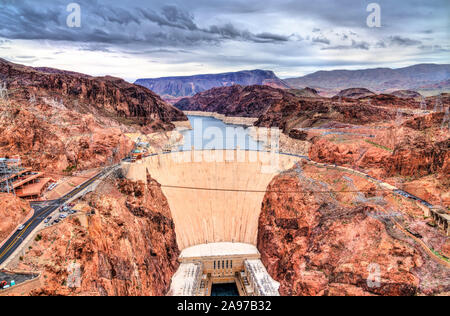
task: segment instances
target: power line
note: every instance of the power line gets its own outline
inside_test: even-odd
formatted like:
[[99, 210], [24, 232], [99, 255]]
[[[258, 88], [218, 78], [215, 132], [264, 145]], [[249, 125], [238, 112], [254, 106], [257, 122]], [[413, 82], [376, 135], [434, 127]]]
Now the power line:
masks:
[[[384, 192], [393, 192], [393, 190], [387, 189], [360, 190], [339, 190], [341, 191], [333, 190], [318, 191], [310, 190], [264, 190], [242, 189], [213, 188], [200, 187], [190, 186], [184, 186], [168, 185], [161, 184], [157, 185], [152, 185], [164, 188], [181, 189], [189, 190], [206, 191], [232, 192], [238, 193], [240, 192], [247, 193], [361, 193]], [[58, 175], [66, 177], [70, 177], [84, 179], [91, 179], [93, 176], [71, 175], [56, 172], [52, 172], [46, 174], [49, 176], [54, 175]]]
[[369, 191], [351, 190], [333, 191], [335, 190], [322, 191], [290, 190], [292, 191], [280, 190], [261, 190], [239, 189], [234, 189], [214, 188], [192, 187], [188, 186], [184, 186], [164, 185], [152, 185], [164, 188], [170, 188], [181, 189], [192, 190], [209, 191], [232, 192], [260, 193], [359, 193], [382, 192], [392, 192], [391, 190], [385, 189], [377, 189]]

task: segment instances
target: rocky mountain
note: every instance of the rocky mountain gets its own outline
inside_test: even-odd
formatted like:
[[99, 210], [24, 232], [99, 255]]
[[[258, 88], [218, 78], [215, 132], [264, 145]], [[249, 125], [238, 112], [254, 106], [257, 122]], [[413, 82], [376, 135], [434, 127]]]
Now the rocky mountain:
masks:
[[109, 296], [165, 296], [169, 289], [171, 279], [178, 267], [177, 259], [180, 253], [177, 245], [173, 219], [166, 199], [158, 183], [148, 177], [148, 184], [133, 182], [116, 177], [112, 177], [100, 185], [96, 192], [88, 195], [80, 204], [80, 209], [77, 216], [44, 230], [40, 234], [41, 238], [28, 249], [17, 267], [22, 270], [37, 269], [43, 273], [45, 281], [40, 288], [35, 288], [28, 295], [67, 295], [76, 296], [80, 295]]
[[31, 208], [29, 203], [16, 197], [15, 195], [11, 194], [4, 193], [0, 193], [0, 219], [1, 217], [0, 226], [0, 245], [18, 226], [18, 225], [24, 222], [28, 215], [31, 215]]
[[16, 100], [36, 101], [58, 106], [62, 109], [74, 110], [84, 114], [89, 113], [113, 119], [119, 121], [126, 121], [131, 124], [136, 124], [148, 130], [166, 130], [174, 128], [172, 121], [183, 120], [187, 119], [182, 113], [170, 105], [162, 101], [160, 97], [151, 91], [140, 86], [131, 84], [121, 79], [108, 76], [104, 77], [93, 77], [78, 73], [48, 68], [33, 68], [12, 63], [0, 58], [0, 81], [5, 84], [11, 97]]
[[92, 168], [119, 161], [127, 155], [133, 147], [133, 142], [124, 134], [131, 132], [149, 133], [154, 131], [171, 130], [175, 128], [173, 121], [188, 119], [182, 112], [165, 102], [158, 96], [146, 88], [128, 83], [121, 79], [110, 77], [92, 77], [87, 75], [47, 68], [35, 68], [14, 64], [0, 59], [0, 88], [2, 92], [0, 100], [0, 156], [20, 154], [23, 164], [37, 169], [55, 172], [66, 170], [80, 170]]
[[307, 87], [303, 89], [289, 89], [288, 91], [293, 94], [299, 97], [308, 97], [312, 98], [316, 97], [320, 97], [319, 93], [320, 92], [312, 88]]
[[367, 89], [363, 88], [350, 88], [341, 91], [335, 96], [337, 97], [341, 97], [357, 99], [372, 96], [373, 96], [376, 94], [371, 91]]
[[395, 69], [387, 68], [381, 68], [357, 70], [345, 70], [319, 71], [302, 77], [286, 79], [285, 82], [293, 88], [299, 88], [310, 87], [335, 91], [356, 87], [362, 87], [377, 92], [381, 92], [406, 89], [411, 90], [430, 88], [438, 86], [444, 87], [443, 82], [450, 80], [450, 64], [419, 64], [408, 67]]
[[400, 98], [418, 98], [422, 96], [421, 94], [415, 91], [409, 90], [398, 90], [390, 93], [390, 94]]
[[135, 84], [141, 85], [151, 90], [160, 95], [164, 98], [170, 100], [176, 100], [182, 97], [192, 96], [198, 93], [217, 87], [223, 87], [235, 85], [247, 86], [252, 85], [265, 85], [277, 88], [289, 88], [287, 84], [276, 76], [272, 71], [260, 70], [253, 70], [249, 71], [232, 72], [228, 73], [199, 75], [180, 77], [172, 77], [149, 79], [138, 79]]
[[[325, 173], [316, 167], [305, 165], [300, 166], [273, 179], [264, 198], [259, 220], [258, 247], [261, 253], [262, 260], [271, 276], [280, 283], [280, 294], [290, 296], [364, 296], [369, 295], [408, 296], [423, 294], [447, 293], [450, 289], [448, 282], [439, 282], [443, 277], [450, 278], [450, 270], [444, 266], [437, 264], [415, 243], [406, 237], [385, 211], [391, 203], [390, 198], [375, 191], [372, 183], [358, 177], [336, 171], [329, 171]], [[426, 241], [443, 252], [446, 238], [441, 236], [434, 230], [422, 224], [420, 231]], [[405, 203], [394, 208], [403, 214], [421, 214], [420, 208], [409, 206]], [[345, 193], [319, 194], [318, 192], [330, 190], [338, 191], [348, 186], [362, 191], [354, 194]], [[411, 219], [407, 221], [410, 228], [419, 229], [417, 222]], [[374, 273], [379, 273], [379, 283], [372, 282]]]
[[174, 105], [181, 110], [215, 112], [229, 116], [253, 117], [258, 119], [255, 125], [261, 127], [279, 127], [287, 134], [295, 127], [309, 128], [332, 121], [344, 123], [363, 124], [385, 120], [393, 120], [396, 115], [395, 107], [402, 106], [410, 108], [417, 108], [420, 103], [409, 99], [401, 99], [391, 95], [376, 95], [367, 89], [353, 88], [340, 92], [341, 97], [327, 98], [318, 96], [315, 90], [311, 89], [295, 90], [297, 91], [277, 89], [265, 86], [251, 86], [244, 87], [237, 86], [216, 88], [199, 93], [192, 97], [182, 99]]
[[289, 93], [285, 90], [260, 85], [246, 86], [235, 85], [230, 87], [214, 88], [197, 94], [190, 98], [184, 98], [174, 105], [181, 110], [194, 111], [216, 112], [227, 116], [258, 117], [262, 115], [268, 108], [276, 104], [290, 104], [298, 99], [293, 94]]

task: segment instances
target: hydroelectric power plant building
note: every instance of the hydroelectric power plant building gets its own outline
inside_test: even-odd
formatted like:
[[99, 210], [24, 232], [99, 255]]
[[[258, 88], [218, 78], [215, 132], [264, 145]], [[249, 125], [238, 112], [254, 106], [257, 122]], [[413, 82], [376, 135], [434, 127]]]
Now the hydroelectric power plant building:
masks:
[[20, 157], [13, 157], [9, 158], [0, 158], [0, 191], [13, 194], [21, 198], [31, 200], [35, 200], [39, 199], [51, 180], [50, 178], [45, 178], [43, 172], [36, 172], [29, 168], [22, 167]]

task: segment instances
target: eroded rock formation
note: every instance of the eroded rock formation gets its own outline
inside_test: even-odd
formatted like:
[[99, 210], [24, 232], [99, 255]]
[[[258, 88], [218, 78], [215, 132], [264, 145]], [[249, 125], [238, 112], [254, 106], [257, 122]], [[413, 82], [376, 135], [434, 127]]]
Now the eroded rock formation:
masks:
[[20, 223], [21, 225], [31, 211], [31, 208], [28, 202], [22, 200], [16, 197], [12, 194], [0, 193], [0, 244], [17, 228]]
[[170, 130], [174, 128], [172, 121], [187, 119], [182, 112], [161, 100], [157, 95], [143, 87], [130, 84], [121, 79], [109, 77], [98, 78], [76, 73], [47, 68], [32, 68], [10, 63], [0, 58], [0, 81], [6, 88], [0, 101], [0, 156], [20, 155], [25, 165], [41, 170], [60, 173], [64, 170], [82, 170], [116, 163], [126, 156], [134, 146], [125, 133], [131, 132], [140, 132], [144, 133], [163, 130]]
[[130, 124], [136, 124], [149, 130], [166, 130], [174, 128], [172, 121], [187, 119], [180, 111], [161, 100], [161, 98], [146, 88], [128, 83], [121, 79], [109, 76], [103, 77], [93, 77], [82, 74], [50, 68], [33, 68], [11, 63], [0, 58], [0, 80], [6, 83], [9, 94], [14, 99], [24, 101], [34, 100], [39, 103], [46, 103], [64, 109], [74, 110], [80, 113], [90, 113], [104, 117], [109, 117], [115, 120], [129, 121]]
[[[329, 174], [322, 176], [330, 182], [326, 183], [310, 177], [298, 169], [275, 178], [269, 187], [264, 200], [259, 221], [258, 248], [262, 256], [262, 260], [272, 277], [281, 283], [280, 294], [285, 295], [413, 295], [422, 293], [445, 292], [450, 289], [449, 282], [435, 282], [449, 276], [450, 270], [444, 267], [438, 268], [396, 229], [391, 216], [383, 216], [384, 212], [380, 205], [386, 206], [389, 202], [366, 186], [365, 193], [348, 194], [326, 193], [327, 189], [342, 187], [342, 183], [355, 183], [347, 176]], [[374, 269], [379, 269], [379, 284], [372, 284]], [[320, 174], [319, 170], [313, 170], [315, 175]]]
[[169, 288], [171, 278], [178, 266], [177, 259], [179, 255], [173, 222], [168, 204], [158, 184], [149, 177], [148, 185], [117, 179], [112, 179], [101, 185], [95, 193], [87, 196], [83, 210], [76, 216], [56, 226], [46, 229], [40, 233], [40, 238], [26, 254], [18, 267], [24, 269], [34, 268], [43, 272], [43, 286], [32, 291], [30, 295], [118, 295], [122, 296], [165, 295]]
[[276, 104], [291, 104], [296, 102], [296, 98], [291, 94], [283, 90], [274, 88], [267, 86], [257, 85], [244, 87], [237, 85], [229, 87], [215, 88], [198, 94], [190, 98], [186, 98], [175, 104], [176, 107], [182, 110], [195, 111], [215, 112], [229, 116], [258, 117], [264, 113], [268, 108]]
[[336, 96], [339, 97], [343, 97], [348, 98], [357, 99], [370, 96], [374, 96], [376, 94], [375, 93], [367, 89], [363, 88], [351, 88], [340, 91]]

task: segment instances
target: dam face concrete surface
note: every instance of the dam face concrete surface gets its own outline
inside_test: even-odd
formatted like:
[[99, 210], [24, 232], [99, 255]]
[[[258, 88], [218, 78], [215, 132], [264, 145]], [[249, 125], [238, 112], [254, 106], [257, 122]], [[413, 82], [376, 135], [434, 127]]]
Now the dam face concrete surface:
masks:
[[256, 245], [257, 240], [258, 220], [265, 191], [267, 187], [275, 175], [294, 166], [298, 158], [266, 152], [255, 152], [240, 150], [209, 150], [205, 151], [175, 152], [147, 157], [140, 161], [133, 163], [123, 162], [122, 167], [127, 178], [136, 181], [146, 182], [146, 172], [161, 184], [163, 192], [167, 198], [174, 220], [178, 246], [182, 250], [196, 245], [223, 242], [243, 243]]

